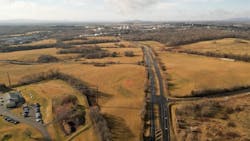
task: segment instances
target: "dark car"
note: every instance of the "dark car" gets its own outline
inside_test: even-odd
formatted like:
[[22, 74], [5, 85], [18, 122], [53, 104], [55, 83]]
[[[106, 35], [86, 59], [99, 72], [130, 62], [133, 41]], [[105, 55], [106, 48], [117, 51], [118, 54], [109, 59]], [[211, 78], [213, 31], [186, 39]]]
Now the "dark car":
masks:
[[40, 104], [38, 103], [33, 104], [36, 106], [34, 107], [40, 107]]

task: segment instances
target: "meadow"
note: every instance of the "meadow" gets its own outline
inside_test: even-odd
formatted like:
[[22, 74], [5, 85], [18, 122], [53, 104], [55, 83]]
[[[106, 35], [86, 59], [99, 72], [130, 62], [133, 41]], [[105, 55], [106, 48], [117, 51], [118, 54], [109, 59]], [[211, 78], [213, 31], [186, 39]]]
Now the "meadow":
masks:
[[[0, 60], [13, 60], [33, 62], [41, 55], [52, 55], [62, 60], [56, 63], [48, 63], [29, 65], [23, 65], [13, 64], [6, 62], [0, 62], [0, 82], [9, 85], [7, 76], [7, 72], [10, 76], [11, 84], [14, 85], [19, 83], [25, 76], [47, 71], [53, 69], [72, 76], [88, 83], [91, 87], [95, 87], [105, 95], [99, 97], [98, 101], [101, 109], [101, 112], [107, 120], [113, 136], [114, 140], [125, 141], [128, 139], [132, 141], [137, 141], [141, 138], [142, 126], [141, 113], [143, 108], [144, 96], [145, 98], [144, 89], [144, 85], [146, 81], [146, 74], [144, 66], [137, 65], [138, 62], [142, 61], [143, 57], [141, 48], [133, 48], [126, 46], [129, 43], [126, 43], [125, 48], [110, 48], [100, 45], [110, 52], [117, 52], [119, 57], [110, 57], [99, 59], [79, 59], [78, 61], [72, 60], [64, 61], [71, 57], [75, 57], [79, 54], [67, 54], [65, 55], [57, 54], [58, 49], [54, 48], [25, 51], [21, 51], [8, 53], [0, 53]], [[71, 94], [75, 95], [82, 104], [86, 106], [86, 102], [79, 92], [78, 92], [64, 82], [57, 80], [52, 80], [20, 87], [16, 88], [25, 94], [24, 96], [28, 103], [38, 102], [44, 105], [41, 110], [44, 115], [44, 119], [45, 123], [51, 121], [53, 117], [51, 115], [52, 100], [63, 95], [67, 95]], [[78, 130], [74, 135], [66, 137], [59, 131], [57, 126], [51, 125], [48, 128], [50, 133], [54, 138], [56, 140], [64, 140], [73, 137], [74, 140], [81, 140], [83, 137], [92, 141], [99, 140], [97, 134], [94, 130], [89, 118], [89, 116], [87, 125]], [[83, 64], [86, 62], [105, 63], [111, 61], [119, 63], [117, 64], [111, 64], [104, 67], [98, 67], [91, 64]], [[127, 51], [133, 51], [135, 55], [134, 57], [126, 57], [123, 53]], [[20, 112], [20, 108], [13, 111], [16, 112]], [[34, 96], [32, 100], [30, 97], [30, 93]], [[112, 39], [114, 38], [106, 37], [103, 39]]]
[[177, 50], [189, 50], [201, 52], [203, 53], [208, 52], [218, 53], [225, 54], [244, 55], [250, 55], [250, 41], [248, 40], [233, 38], [225, 38], [225, 39], [206, 41], [204, 41], [192, 44], [180, 46]]
[[[76, 96], [79, 102], [79, 104], [85, 106], [87, 110], [88, 108], [87, 101], [85, 96], [81, 95], [80, 93], [64, 82], [59, 80], [51, 80], [53, 81], [48, 81], [35, 84], [28, 85], [26, 86], [18, 87], [17, 90], [21, 91], [21, 92], [23, 96], [26, 100], [28, 104], [38, 103], [43, 106], [41, 106], [41, 112], [43, 116], [43, 119], [45, 123], [52, 123], [47, 126], [47, 128], [53, 140], [66, 140], [68, 137], [64, 135], [64, 134], [61, 129], [58, 125], [57, 122], [52, 122], [56, 120], [55, 119], [52, 109], [52, 106], [53, 100], [70, 95]], [[86, 123], [82, 128], [89, 125], [88, 132], [94, 131], [93, 126], [90, 126], [91, 125], [91, 119], [90, 121], [89, 116], [87, 113], [86, 117], [87, 119]], [[15, 109], [16, 112], [19, 109]]]
[[244, 141], [250, 139], [250, 125], [249, 123], [250, 117], [249, 113], [250, 111], [249, 105], [250, 95], [246, 93], [242, 95], [224, 98], [219, 98], [211, 100], [206, 99], [198, 101], [189, 102], [185, 102], [180, 104], [172, 105], [172, 124], [174, 128], [172, 139], [178, 141], [186, 140], [187, 141], [203, 141], [212, 140], [219, 141], [224, 140], [231, 141], [240, 140]]
[[191, 96], [191, 91], [197, 91], [211, 89], [215, 89], [230, 88], [240, 86], [246, 86], [250, 85], [250, 76], [248, 72], [250, 68], [250, 64], [243, 62], [233, 62], [222, 60], [216, 58], [212, 58], [200, 56], [184, 54], [168, 52], [160, 53], [160, 58], [167, 68], [167, 77], [169, 85], [169, 88], [171, 95], [176, 97]]

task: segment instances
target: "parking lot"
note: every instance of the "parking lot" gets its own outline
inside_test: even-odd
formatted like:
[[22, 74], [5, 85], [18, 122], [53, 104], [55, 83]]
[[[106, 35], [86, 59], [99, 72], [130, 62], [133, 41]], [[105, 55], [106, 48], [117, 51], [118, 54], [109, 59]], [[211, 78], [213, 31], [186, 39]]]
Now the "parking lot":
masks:
[[23, 107], [23, 111], [22, 115], [24, 118], [28, 118], [35, 121], [39, 123], [42, 123], [43, 125], [42, 113], [41, 115], [40, 104], [38, 103], [34, 103], [36, 104], [32, 104], [28, 105], [26, 103]]

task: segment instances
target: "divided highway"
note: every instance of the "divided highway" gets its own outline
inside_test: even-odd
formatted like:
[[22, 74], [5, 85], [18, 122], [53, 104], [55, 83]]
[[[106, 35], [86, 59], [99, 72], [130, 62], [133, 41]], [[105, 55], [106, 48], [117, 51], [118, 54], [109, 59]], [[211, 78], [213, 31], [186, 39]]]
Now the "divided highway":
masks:
[[[162, 136], [162, 140], [164, 141], [168, 141], [170, 140], [169, 131], [169, 127], [168, 104], [168, 100], [165, 98], [164, 93], [164, 86], [163, 81], [158, 63], [156, 59], [153, 54], [152, 50], [150, 47], [144, 46], [143, 49], [145, 57], [145, 62], [148, 69], [150, 84], [151, 96], [151, 108], [154, 107], [154, 103], [155, 104], [159, 106], [159, 120]], [[155, 115], [153, 114], [151, 114], [151, 118], [152, 122], [151, 127], [151, 133], [152, 139], [153, 141], [156, 140], [155, 135], [156, 130], [155, 127]], [[160, 96], [157, 96], [156, 94], [156, 90], [155, 90], [157, 83], [155, 83], [156, 78], [158, 81], [158, 85]], [[151, 113], [154, 113], [153, 109], [151, 109]]]
[[148, 73], [148, 77], [150, 84], [151, 99], [150, 108], [150, 112], [151, 126], [150, 131], [151, 137], [151, 141], [154, 141], [155, 139], [155, 130], [156, 132], [155, 126], [155, 122], [154, 107], [154, 103], [153, 103], [155, 95], [156, 95], [155, 84], [155, 77], [153, 72], [152, 67], [150, 60], [150, 58], [146, 49], [147, 48], [142, 49], [144, 50], [145, 58], [145, 62], [147, 67]]

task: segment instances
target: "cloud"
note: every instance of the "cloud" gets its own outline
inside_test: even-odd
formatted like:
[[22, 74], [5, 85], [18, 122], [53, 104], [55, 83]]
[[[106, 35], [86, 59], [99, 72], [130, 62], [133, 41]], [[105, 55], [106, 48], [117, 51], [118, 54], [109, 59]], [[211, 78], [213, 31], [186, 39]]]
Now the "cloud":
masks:
[[65, 4], [68, 4], [76, 6], [84, 6], [91, 2], [90, 0], [64, 0]]
[[155, 5], [161, 1], [162, 0], [105, 0], [105, 2], [109, 4], [111, 6], [117, 11], [123, 14], [131, 14], [135, 13], [133, 14], [140, 13], [142, 11], [146, 10], [146, 9]]

